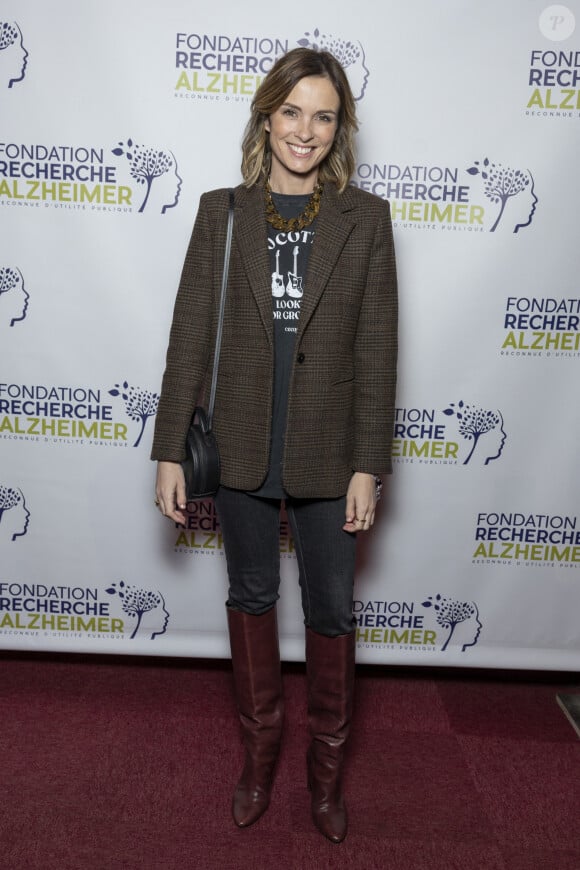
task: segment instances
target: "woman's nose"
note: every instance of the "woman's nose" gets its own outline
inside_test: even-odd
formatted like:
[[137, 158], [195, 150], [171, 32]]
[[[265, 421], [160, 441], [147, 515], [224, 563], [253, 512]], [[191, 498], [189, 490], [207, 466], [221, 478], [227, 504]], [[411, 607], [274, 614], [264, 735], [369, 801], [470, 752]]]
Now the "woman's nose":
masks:
[[297, 134], [300, 139], [305, 142], [309, 140], [312, 136], [311, 124], [309, 120], [305, 118], [301, 118], [298, 125]]

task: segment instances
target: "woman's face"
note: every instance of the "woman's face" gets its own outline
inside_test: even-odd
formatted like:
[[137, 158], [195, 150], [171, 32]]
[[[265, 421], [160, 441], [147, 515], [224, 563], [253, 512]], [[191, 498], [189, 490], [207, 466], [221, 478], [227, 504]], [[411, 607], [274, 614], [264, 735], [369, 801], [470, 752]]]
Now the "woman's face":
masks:
[[315, 186], [319, 166], [331, 150], [337, 130], [340, 105], [339, 95], [328, 78], [320, 76], [308, 76], [301, 79], [291, 91], [285, 101], [265, 122], [265, 129], [269, 133], [272, 157], [270, 181], [273, 192], [298, 194], [311, 192]]

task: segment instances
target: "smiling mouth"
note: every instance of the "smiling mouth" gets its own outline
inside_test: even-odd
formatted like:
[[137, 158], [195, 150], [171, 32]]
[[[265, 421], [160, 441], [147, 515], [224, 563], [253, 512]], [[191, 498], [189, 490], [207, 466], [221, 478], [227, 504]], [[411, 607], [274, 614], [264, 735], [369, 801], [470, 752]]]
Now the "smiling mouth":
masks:
[[307, 156], [313, 152], [314, 148], [311, 146], [302, 146], [290, 143], [287, 144], [292, 153], [298, 156]]

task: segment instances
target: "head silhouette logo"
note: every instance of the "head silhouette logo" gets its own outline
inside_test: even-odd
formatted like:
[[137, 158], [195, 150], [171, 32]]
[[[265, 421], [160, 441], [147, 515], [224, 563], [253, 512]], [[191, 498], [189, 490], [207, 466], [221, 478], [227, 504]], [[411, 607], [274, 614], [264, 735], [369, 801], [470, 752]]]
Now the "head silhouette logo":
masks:
[[109, 391], [109, 395], [116, 397], [121, 397], [125, 404], [125, 408], [126, 412], [131, 419], [140, 423], [140, 429], [136, 440], [133, 446], [137, 447], [141, 440], [148, 419], [156, 414], [160, 396], [156, 393], [136, 387], [130, 386], [126, 380], [122, 384], [115, 384], [114, 388]]
[[517, 233], [521, 229], [528, 227], [531, 223], [535, 212], [538, 199], [535, 193], [532, 173], [528, 170], [511, 168], [498, 163], [493, 163], [487, 157], [480, 161], [474, 161], [473, 165], [466, 170], [471, 176], [480, 176], [483, 184], [483, 192], [488, 199], [499, 207], [494, 223], [490, 228], [490, 232], [494, 232], [504, 217], [507, 204], [513, 200], [513, 205], [508, 210], [508, 217], [505, 223], [509, 225], [513, 233]]
[[[141, 214], [149, 204], [150, 211], [155, 211], [165, 214], [167, 210], [175, 207], [178, 203], [183, 179], [178, 175], [177, 161], [172, 152], [140, 145], [129, 138], [126, 143], [119, 142], [118, 147], [112, 149], [112, 153], [117, 156], [125, 156], [129, 163], [130, 177], [145, 188], [144, 197], [138, 210]], [[150, 201], [154, 183], [155, 185], [154, 195]]]
[[[458, 422], [459, 434], [467, 441], [472, 443], [462, 465], [470, 464], [475, 455], [480, 464], [488, 465], [492, 461], [500, 457], [507, 437], [504, 428], [504, 419], [500, 410], [485, 410], [461, 401], [451, 404], [442, 412], [448, 416], [455, 416]], [[476, 453], [480, 440], [482, 445]]]
[[355, 101], [360, 101], [364, 97], [369, 76], [369, 71], [365, 62], [365, 54], [362, 44], [356, 40], [346, 40], [328, 33], [323, 33], [317, 28], [310, 32], [305, 32], [304, 37], [297, 40], [298, 45], [314, 49], [327, 51], [333, 55], [343, 67], [348, 77]]
[[4, 87], [11, 88], [17, 83], [24, 79], [27, 63], [28, 53], [24, 46], [22, 34], [20, 28], [16, 22], [0, 21], [0, 88]]
[[1, 266], [0, 271], [0, 327], [5, 326], [13, 327], [17, 322], [25, 319], [28, 306], [29, 295], [25, 288], [23, 275], [18, 268], [10, 266]]
[[26, 506], [24, 495], [20, 489], [7, 486], [0, 484], [0, 541], [13, 542], [26, 534], [28, 528], [30, 513]]
[[462, 653], [468, 648], [475, 646], [478, 641], [482, 626], [479, 616], [479, 610], [475, 601], [463, 601], [444, 597], [439, 594], [429, 596], [421, 605], [428, 609], [433, 608], [437, 625], [446, 630], [448, 634], [441, 648], [442, 652], [447, 650], [453, 637], [454, 641], [453, 646], [460, 647]]
[[119, 583], [114, 582], [106, 591], [110, 595], [118, 595], [121, 601], [122, 610], [135, 624], [130, 639], [134, 639], [138, 636], [152, 640], [165, 633], [170, 615], [165, 606], [165, 599], [161, 592], [148, 590], [120, 581]]

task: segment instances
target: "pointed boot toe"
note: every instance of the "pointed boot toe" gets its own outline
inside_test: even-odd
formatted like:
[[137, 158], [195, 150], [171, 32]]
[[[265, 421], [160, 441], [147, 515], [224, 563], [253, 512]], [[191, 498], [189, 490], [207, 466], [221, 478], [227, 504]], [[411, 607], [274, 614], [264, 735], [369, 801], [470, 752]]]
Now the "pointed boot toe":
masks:
[[321, 834], [330, 841], [336, 844], [341, 843], [345, 838], [348, 831], [348, 822], [345, 804], [331, 806], [314, 805], [313, 801], [312, 812], [312, 816], [314, 824]]
[[241, 828], [248, 827], [256, 822], [262, 816], [269, 806], [270, 800], [270, 793], [259, 788], [249, 788], [240, 784], [235, 790], [232, 803], [232, 813], [235, 824]]

